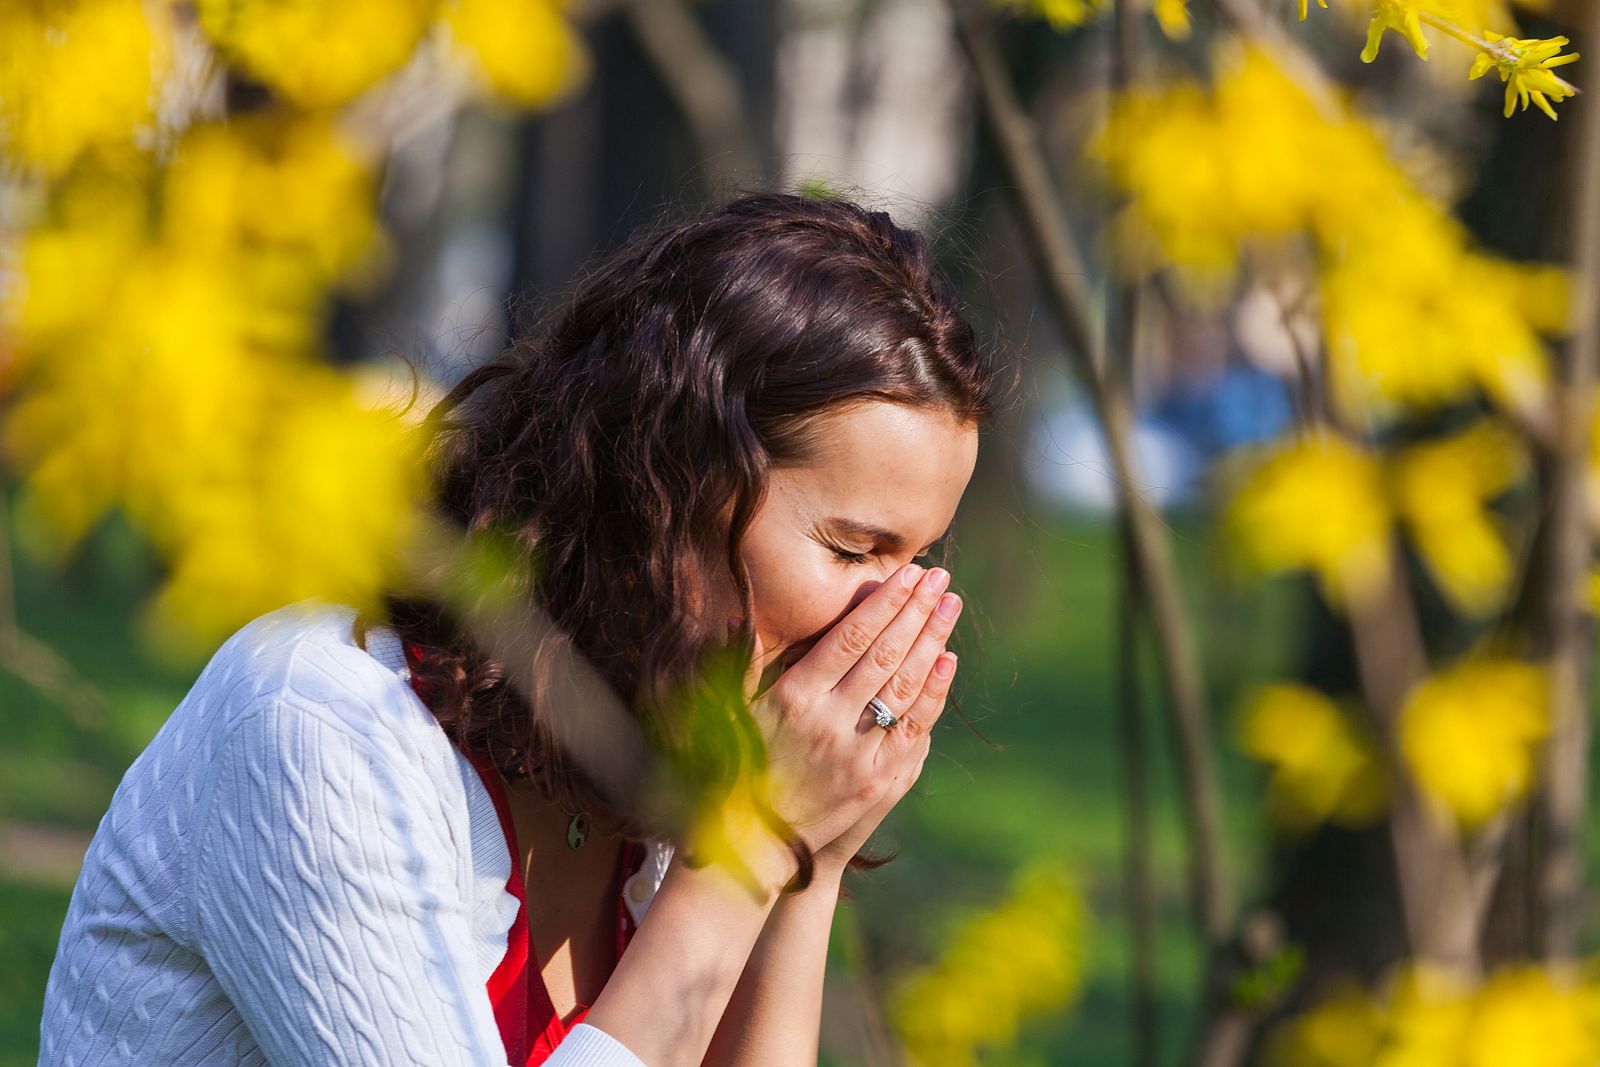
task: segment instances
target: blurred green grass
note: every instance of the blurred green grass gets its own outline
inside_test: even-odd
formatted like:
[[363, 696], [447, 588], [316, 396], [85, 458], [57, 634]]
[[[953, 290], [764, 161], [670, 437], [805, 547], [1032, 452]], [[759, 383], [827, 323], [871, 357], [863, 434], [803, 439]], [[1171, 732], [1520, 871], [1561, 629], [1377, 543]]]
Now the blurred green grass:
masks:
[[[999, 509], [965, 522], [951, 569], [967, 604], [955, 647], [962, 655], [958, 689], [962, 708], [989, 742], [948, 714], [922, 779], [881, 833], [876, 847], [900, 850], [893, 863], [855, 879], [847, 910], [863, 932], [863, 949], [879, 984], [936, 955], [953, 916], [999, 902], [1013, 873], [1035, 856], [1063, 856], [1077, 874], [1089, 912], [1081, 998], [1070, 1013], [1028, 1026], [1013, 1054], [984, 1062], [1108, 1064], [1129, 1063], [1128, 983], [1132, 965], [1123, 885], [1121, 764], [1117, 749], [1113, 598], [1119, 567], [1113, 531], [1093, 519], [1023, 518]], [[18, 559], [15, 566], [19, 617], [27, 630], [52, 644], [107, 696], [112, 711], [103, 730], [84, 731], [49, 699], [0, 674], [0, 819], [86, 835], [93, 832], [122, 773], [185, 693], [201, 665], [162, 666], [141, 650], [134, 621], [156, 578], [156, 562], [127, 527], [114, 520], [99, 529], [64, 571], [49, 572]], [[1247, 901], [1258, 893], [1269, 835], [1259, 803], [1261, 771], [1238, 754], [1230, 739], [1234, 707], [1247, 685], [1289, 673], [1304, 629], [1299, 600], [1305, 587], [1294, 579], [1232, 588], [1223, 579], [1202, 521], [1179, 517], [1171, 527], [1206, 670], [1226, 816], [1223, 828], [1235, 898]], [[1141, 668], [1153, 791], [1153, 871], [1159, 902], [1159, 986], [1163, 1062], [1178, 1062], [1193, 1023], [1199, 963], [1183, 893], [1186, 835], [1156, 677], [1147, 650]], [[0, 957], [8, 961], [0, 1001], [0, 1067], [35, 1063], [42, 993], [71, 886], [0, 873]]]
[[[873, 873], [857, 894], [870, 952], [885, 970], [936, 957], [945, 916], [999, 902], [1012, 872], [1035, 856], [1062, 856], [1076, 873], [1089, 914], [1080, 1001], [1068, 1015], [1027, 1027], [1013, 1057], [1017, 1063], [1112, 1064], [1132, 1062], [1128, 989], [1133, 969], [1124, 880], [1123, 768], [1118, 748], [1115, 590], [1121, 567], [1113, 528], [1098, 521], [1042, 518], [964, 532], [952, 570], [969, 606], [962, 620], [962, 708], [996, 750], [947, 713], [922, 779], [882, 836], [902, 849], [896, 861]], [[1225, 817], [1222, 828], [1235, 898], [1246, 899], [1257, 890], [1266, 830], [1258, 804], [1260, 773], [1231, 744], [1234, 707], [1245, 686], [1289, 670], [1300, 585], [1290, 580], [1234, 589], [1223, 583], [1206, 526], [1195, 517], [1178, 517], [1170, 530], [1206, 670]], [[1184, 895], [1187, 834], [1152, 656], [1145, 647], [1139, 672], [1152, 794], [1151, 859], [1159, 912], [1157, 993], [1163, 1063], [1179, 1063], [1194, 1017], [1200, 960]]]

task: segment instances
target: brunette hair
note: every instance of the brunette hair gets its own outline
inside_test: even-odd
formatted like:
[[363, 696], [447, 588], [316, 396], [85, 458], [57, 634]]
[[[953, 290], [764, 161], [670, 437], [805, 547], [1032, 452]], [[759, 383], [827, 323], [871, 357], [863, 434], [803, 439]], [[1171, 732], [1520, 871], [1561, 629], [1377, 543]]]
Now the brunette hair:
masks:
[[[729, 635], [706, 630], [692, 612], [709, 566], [726, 566], [750, 620], [753, 599], [738, 549], [762, 500], [770, 467], [805, 460], [815, 446], [815, 416], [851, 401], [878, 400], [948, 411], [960, 421], [983, 425], [999, 400], [995, 371], [921, 236], [851, 202], [764, 193], [739, 197], [713, 213], [648, 227], [587, 269], [555, 314], [521, 321], [501, 355], [469, 373], [436, 405], [425, 422], [439, 509], [466, 531], [502, 534], [534, 563], [530, 595], [554, 625], [555, 635], [592, 663], [653, 738], [674, 737], [673, 700]], [[558, 748], [538, 692], [520, 694], [507, 683], [505, 666], [471, 645], [445, 607], [431, 599], [391, 595], [388, 619], [413, 651], [413, 678], [435, 716], [458, 743], [484, 751], [508, 778], [529, 777], [545, 796], [645, 836], [650, 822], [641, 812], [620, 810]]]

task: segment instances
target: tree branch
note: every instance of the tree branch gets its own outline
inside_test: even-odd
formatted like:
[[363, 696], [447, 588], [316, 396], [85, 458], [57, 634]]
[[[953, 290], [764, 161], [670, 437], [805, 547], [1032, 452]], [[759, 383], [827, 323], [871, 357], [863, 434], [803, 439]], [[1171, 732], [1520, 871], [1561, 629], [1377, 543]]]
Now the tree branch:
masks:
[[1018, 102], [987, 19], [960, 0], [951, 0], [954, 29], [968, 58], [985, 119], [999, 151], [1031, 251], [1041, 270], [1045, 293], [1062, 331], [1071, 368], [1088, 394], [1105, 433], [1118, 495], [1128, 515], [1126, 544], [1155, 634], [1170, 722], [1176, 736], [1188, 829], [1189, 884], [1196, 926], [1206, 950], [1208, 987], [1219, 997], [1233, 921], [1219, 833], [1221, 801], [1213, 765], [1196, 642], [1185, 617], [1180, 586], [1165, 525], [1142, 493], [1133, 448], [1133, 414], [1129, 398], [1105, 385], [1103, 351], [1090, 325], [1091, 313], [1085, 282], [1087, 275], [1040, 148], [1037, 128]]
[[[1590, 730], [1588, 700], [1593, 621], [1583, 603], [1593, 545], [1586, 510], [1585, 491], [1597, 364], [1600, 360], [1600, 315], [1596, 315], [1600, 288], [1600, 103], [1588, 96], [1579, 103], [1581, 118], [1577, 164], [1571, 187], [1577, 236], [1573, 256], [1578, 311], [1580, 315], [1558, 383], [1557, 447], [1553, 456], [1548, 517], [1550, 565], [1543, 570], [1541, 642], [1548, 653], [1552, 730], [1547, 741], [1539, 806], [1541, 849], [1537, 859], [1538, 949], [1549, 962], [1575, 959], [1583, 916], [1584, 881], [1581, 842], [1585, 818]], [[1600, 5], [1590, 10], [1587, 40], [1600, 40]]]
[[624, 6], [630, 28], [690, 128], [700, 158], [710, 170], [704, 181], [713, 196], [721, 195], [737, 184], [762, 180], [763, 172], [747, 128], [739, 83], [734, 71], [681, 0], [632, 0]]

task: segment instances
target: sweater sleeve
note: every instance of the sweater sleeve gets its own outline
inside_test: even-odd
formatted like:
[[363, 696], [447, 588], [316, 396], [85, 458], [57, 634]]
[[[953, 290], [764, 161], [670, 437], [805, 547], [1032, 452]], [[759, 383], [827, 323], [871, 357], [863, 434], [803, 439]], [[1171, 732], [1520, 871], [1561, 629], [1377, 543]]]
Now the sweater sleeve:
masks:
[[645, 1067], [644, 1063], [620, 1042], [599, 1028], [586, 1023], [580, 1023], [570, 1030], [545, 1063], [545, 1067]]
[[473, 960], [469, 906], [456, 875], [458, 855], [434, 785], [422, 770], [404, 730], [392, 731], [314, 700], [297, 699], [290, 689], [237, 720], [218, 752], [201, 820], [192, 898], [197, 947], [270, 1063], [282, 1067], [310, 1067], [336, 1063], [478, 1067], [507, 1063], [489, 1000]]

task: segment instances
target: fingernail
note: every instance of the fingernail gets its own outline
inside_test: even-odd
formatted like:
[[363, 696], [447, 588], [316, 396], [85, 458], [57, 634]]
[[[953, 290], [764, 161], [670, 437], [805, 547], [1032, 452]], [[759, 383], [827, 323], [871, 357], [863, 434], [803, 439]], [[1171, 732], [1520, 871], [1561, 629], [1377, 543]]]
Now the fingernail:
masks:
[[948, 678], [953, 674], [956, 666], [956, 653], [947, 653], [938, 659], [934, 668], [937, 675], [942, 678]]
[[911, 588], [915, 587], [921, 576], [923, 568], [915, 564], [909, 564], [902, 573], [902, 584], [907, 588]]
[[961, 601], [959, 596], [955, 594], [946, 594], [940, 598], [937, 610], [940, 616], [947, 619], [954, 619], [958, 614], [961, 607]]
[[948, 587], [951, 577], [949, 572], [941, 568], [935, 568], [929, 573], [928, 580], [932, 592], [941, 592]]

